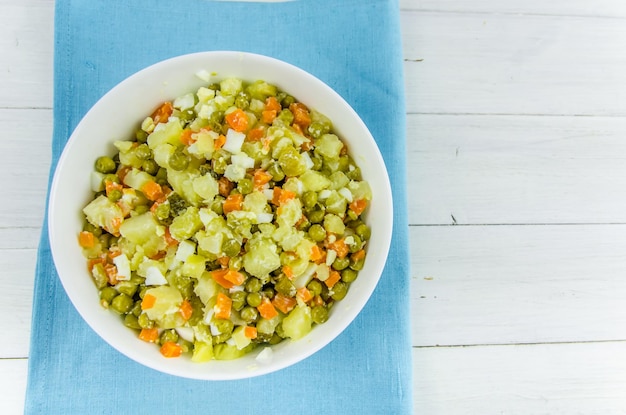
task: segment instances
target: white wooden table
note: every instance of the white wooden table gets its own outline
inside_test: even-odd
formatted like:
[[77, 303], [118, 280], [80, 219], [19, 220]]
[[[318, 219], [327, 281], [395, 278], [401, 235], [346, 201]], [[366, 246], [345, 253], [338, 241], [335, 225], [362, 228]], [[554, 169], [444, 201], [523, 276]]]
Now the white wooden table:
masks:
[[[412, 261], [411, 290], [415, 413], [425, 414], [626, 414], [626, 3], [622, 0], [401, 0], [408, 121], [408, 172]], [[3, 184], [0, 208], [0, 329], [0, 413], [22, 413], [26, 378], [36, 249], [44, 212], [52, 129], [53, 0], [0, 0], [0, 125], [4, 147], [0, 154]]]

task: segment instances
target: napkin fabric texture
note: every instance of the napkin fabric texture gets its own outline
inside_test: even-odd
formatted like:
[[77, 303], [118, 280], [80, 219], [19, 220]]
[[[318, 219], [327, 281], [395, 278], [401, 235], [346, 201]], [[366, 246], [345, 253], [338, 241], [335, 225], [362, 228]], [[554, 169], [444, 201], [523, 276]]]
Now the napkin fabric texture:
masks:
[[43, 226], [35, 282], [28, 380], [25, 408], [27, 414], [403, 414], [412, 412], [411, 355], [409, 301], [408, 233], [405, 191], [405, 114], [399, 12], [397, 0], [305, 0], [265, 3], [188, 0], [183, 2], [150, 0], [57, 0], [55, 5], [54, 114], [52, 172], [69, 136], [86, 111], [106, 92], [134, 72], [161, 60], [187, 53], [212, 50], [238, 50], [268, 55], [301, 67], [329, 84], [353, 106], [371, 130], [385, 159], [391, 179], [395, 211], [392, 245], [384, 274], [364, 310], [343, 334], [316, 354], [295, 365], [275, 373], [244, 380], [215, 382], [191, 380], [163, 374], [135, 363], [109, 346], [88, 327], [69, 301], [59, 281], [50, 253], [47, 224]]

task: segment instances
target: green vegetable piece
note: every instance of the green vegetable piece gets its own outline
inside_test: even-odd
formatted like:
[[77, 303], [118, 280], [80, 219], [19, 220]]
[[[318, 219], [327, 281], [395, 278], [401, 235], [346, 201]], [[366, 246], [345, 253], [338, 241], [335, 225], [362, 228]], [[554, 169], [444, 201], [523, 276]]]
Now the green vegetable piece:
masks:
[[115, 161], [110, 157], [106, 156], [102, 156], [97, 158], [95, 164], [95, 171], [105, 174], [114, 173], [117, 168]]

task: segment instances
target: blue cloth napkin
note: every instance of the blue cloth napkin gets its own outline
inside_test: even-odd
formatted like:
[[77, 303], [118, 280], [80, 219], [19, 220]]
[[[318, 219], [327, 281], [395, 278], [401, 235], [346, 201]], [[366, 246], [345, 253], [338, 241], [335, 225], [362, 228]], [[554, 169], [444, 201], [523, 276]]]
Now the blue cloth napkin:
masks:
[[52, 170], [69, 136], [86, 111], [109, 89], [134, 72], [166, 58], [187, 53], [210, 50], [242, 50], [276, 57], [305, 69], [329, 84], [355, 108], [373, 133], [387, 164], [393, 188], [395, 216], [391, 251], [383, 277], [364, 310], [344, 333], [314, 356], [279, 372], [246, 380], [218, 382], [189, 380], [159, 373], [131, 361], [106, 344], [83, 321], [69, 301], [59, 281], [51, 258], [46, 222], [41, 237], [34, 292], [32, 331], [25, 410], [27, 414], [384, 414], [403, 414], [412, 412], [411, 358], [409, 300], [408, 232], [405, 190], [405, 107], [398, 5], [396, 0], [302, 0], [278, 3], [223, 2], [205, 0], [171, 1], [145, 0], [57, 0], [55, 5], [54, 122]]

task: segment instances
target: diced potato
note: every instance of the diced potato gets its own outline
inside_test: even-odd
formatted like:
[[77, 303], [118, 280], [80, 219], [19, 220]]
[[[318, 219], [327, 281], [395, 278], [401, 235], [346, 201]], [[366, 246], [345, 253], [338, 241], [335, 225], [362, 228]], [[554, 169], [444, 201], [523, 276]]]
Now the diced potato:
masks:
[[283, 319], [282, 324], [283, 329], [286, 336], [294, 340], [297, 340], [303, 337], [311, 331], [312, 325], [311, 309], [305, 305], [299, 305], [291, 311], [288, 316]]

